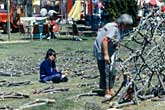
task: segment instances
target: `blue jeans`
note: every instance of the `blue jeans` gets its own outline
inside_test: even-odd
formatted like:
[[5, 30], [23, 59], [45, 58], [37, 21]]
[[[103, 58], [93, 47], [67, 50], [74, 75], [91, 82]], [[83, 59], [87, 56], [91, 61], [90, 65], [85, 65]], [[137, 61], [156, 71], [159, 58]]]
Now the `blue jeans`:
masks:
[[47, 76], [40, 80], [41, 82], [45, 83], [49, 81], [52, 81], [54, 83], [58, 83], [62, 80], [61, 73], [56, 73], [58, 74], [52, 74], [54, 75]]
[[106, 63], [105, 60], [97, 60], [98, 67], [100, 75], [100, 84], [99, 82], [100, 89], [109, 89], [113, 88], [115, 81], [116, 73], [114, 71], [114, 65], [115, 61], [114, 63], [115, 59], [114, 61], [115, 57], [115, 52], [111, 57], [111, 64]]

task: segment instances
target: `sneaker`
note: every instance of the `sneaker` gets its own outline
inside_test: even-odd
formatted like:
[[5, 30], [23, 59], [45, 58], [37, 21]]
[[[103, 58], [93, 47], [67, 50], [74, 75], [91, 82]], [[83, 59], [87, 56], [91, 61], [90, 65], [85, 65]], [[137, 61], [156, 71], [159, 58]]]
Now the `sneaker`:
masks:
[[107, 94], [104, 96], [106, 99], [110, 99], [112, 96], [108, 94]]
[[68, 80], [68, 78], [67, 77], [63, 77], [62, 80], [62, 82], [67, 82]]
[[38, 81], [41, 83], [45, 83], [47, 82], [41, 79]]

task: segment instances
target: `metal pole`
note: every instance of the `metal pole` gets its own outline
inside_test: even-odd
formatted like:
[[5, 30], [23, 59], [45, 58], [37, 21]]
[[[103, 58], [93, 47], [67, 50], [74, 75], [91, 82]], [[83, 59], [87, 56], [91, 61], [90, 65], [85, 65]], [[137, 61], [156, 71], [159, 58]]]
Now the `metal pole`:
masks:
[[10, 33], [11, 35], [10, 30], [10, 0], [8, 0], [7, 6], [7, 10], [8, 14], [7, 13], [8, 17], [8, 23], [7, 21], [8, 27], [8, 40], [10, 40]]
[[91, 16], [91, 27], [93, 31], [93, 9], [92, 4], [92, 0], [90, 0], [90, 4], [91, 14], [90, 12]]
[[63, 20], [63, 0], [61, 0], [60, 7], [61, 5], [61, 20]]
[[26, 0], [24, 5], [25, 11], [25, 17], [27, 17], [28, 16], [27, 11], [28, 13], [27, 6], [27, 2]]

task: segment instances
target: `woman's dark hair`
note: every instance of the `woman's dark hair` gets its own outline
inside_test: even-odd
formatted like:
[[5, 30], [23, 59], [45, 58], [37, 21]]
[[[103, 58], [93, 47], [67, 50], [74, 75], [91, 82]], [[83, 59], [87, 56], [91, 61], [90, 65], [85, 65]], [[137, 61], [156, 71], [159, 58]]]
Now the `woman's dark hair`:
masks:
[[45, 59], [46, 59], [50, 56], [54, 54], [56, 58], [56, 54], [55, 50], [51, 49], [49, 49], [46, 54]]

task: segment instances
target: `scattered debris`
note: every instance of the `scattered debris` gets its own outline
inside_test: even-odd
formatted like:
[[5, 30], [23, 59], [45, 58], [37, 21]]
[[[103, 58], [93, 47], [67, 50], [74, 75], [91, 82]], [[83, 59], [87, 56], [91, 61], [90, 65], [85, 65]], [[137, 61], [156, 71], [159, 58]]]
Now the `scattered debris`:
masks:
[[10, 93], [2, 92], [4, 93], [0, 93], [0, 100], [3, 100], [11, 98], [21, 99], [24, 98], [29, 98], [31, 96], [27, 95], [23, 94], [23, 93], [9, 92]]
[[14, 110], [14, 108], [10, 106], [2, 106], [4, 107], [0, 107], [0, 110]]
[[88, 92], [87, 93], [83, 93], [76, 95], [76, 99], [74, 100], [76, 101], [82, 97], [87, 96], [98, 96], [98, 93]]
[[36, 90], [32, 93], [34, 94], [47, 93], [55, 93], [62, 92], [69, 91], [69, 88], [58, 88], [51, 86], [43, 89], [37, 90]]
[[28, 81], [16, 82], [12, 81], [14, 82], [2, 81], [0, 81], [0, 87], [5, 86], [9, 87], [12, 86], [20, 86], [29, 85], [30, 83], [30, 81]]
[[36, 107], [48, 104], [54, 103], [57, 102], [53, 99], [36, 99], [36, 100], [23, 105], [24, 106], [20, 106], [19, 109], [21, 110], [29, 108]]
[[78, 84], [77, 87], [89, 87], [90, 88], [99, 87], [98, 83], [96, 82], [92, 83], [88, 83]]
[[110, 107], [111, 108], [119, 108], [130, 105], [134, 105], [136, 103], [132, 101], [129, 102], [121, 103], [119, 104], [118, 102], [114, 102]]

